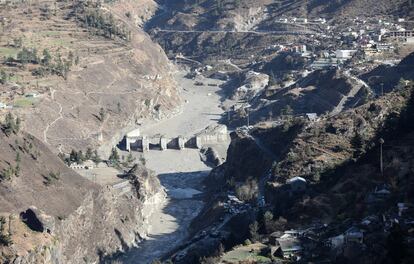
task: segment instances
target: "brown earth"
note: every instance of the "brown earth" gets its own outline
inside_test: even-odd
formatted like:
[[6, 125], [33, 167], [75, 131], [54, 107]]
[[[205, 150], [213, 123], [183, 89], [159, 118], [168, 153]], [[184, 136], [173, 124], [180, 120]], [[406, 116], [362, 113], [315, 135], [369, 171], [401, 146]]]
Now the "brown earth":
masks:
[[[104, 14], [112, 14], [116, 22], [131, 33], [131, 40], [127, 41], [116, 37], [109, 38], [90, 33], [73, 13], [81, 2], [61, 3], [56, 4], [56, 13], [46, 20], [39, 9], [46, 6], [53, 10], [52, 3], [45, 1], [28, 5], [18, 4], [13, 7], [2, 8], [0, 15], [6, 21], [0, 44], [11, 56], [20, 50], [12, 46], [13, 39], [21, 38], [24, 47], [36, 48], [40, 54], [46, 47], [54, 58], [60, 54], [66, 59], [70, 51], [79, 58], [79, 64], [72, 66], [66, 79], [53, 75], [42, 77], [33, 77], [29, 70], [39, 66], [29, 64], [25, 67], [1, 66], [5, 71], [13, 75], [7, 87], [12, 86], [18, 87], [13, 96], [9, 94], [9, 87], [4, 90], [2, 102], [18, 105], [13, 112], [22, 117], [25, 130], [52, 146], [68, 153], [71, 148], [80, 149], [90, 146], [107, 152], [110, 146], [119, 140], [123, 132], [145, 118], [162, 118], [176, 109], [180, 102], [175, 82], [170, 74], [173, 69], [161, 48], [153, 43], [145, 32], [137, 26], [139, 18], [143, 20], [154, 12], [155, 4], [151, 1], [138, 2], [126, 1], [118, 1], [114, 4], [105, 4], [95, 9]], [[16, 101], [26, 100], [23, 94], [33, 90], [39, 94], [32, 104], [16, 104]], [[106, 117], [100, 121], [99, 114], [102, 108]]]
[[[5, 232], [11, 236], [12, 244], [7, 247], [0, 245], [0, 262], [27, 263], [89, 263], [130, 247], [145, 236], [147, 232], [146, 218], [142, 211], [151, 212], [151, 208], [146, 208], [147, 201], [153, 199], [162, 191], [158, 179], [150, 172], [138, 165], [130, 173], [131, 183], [134, 187], [134, 193], [119, 196], [118, 191], [109, 186], [101, 187], [87, 180], [69, 168], [53, 153], [43, 143], [27, 133], [22, 132], [8, 136], [0, 132], [0, 147], [2, 151], [0, 162], [1, 175], [5, 176], [5, 171], [18, 165], [20, 169], [18, 174], [11, 175], [11, 179], [1, 179], [0, 184], [0, 215], [6, 218]], [[43, 232], [23, 223], [20, 215], [29, 209], [33, 210], [41, 223]], [[16, 157], [18, 152], [20, 162]]]

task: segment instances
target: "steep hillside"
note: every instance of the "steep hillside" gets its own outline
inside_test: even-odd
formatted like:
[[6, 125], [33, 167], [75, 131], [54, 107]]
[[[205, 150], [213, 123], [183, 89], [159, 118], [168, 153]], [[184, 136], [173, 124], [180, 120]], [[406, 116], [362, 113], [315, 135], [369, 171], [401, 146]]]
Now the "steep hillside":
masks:
[[[414, 114], [413, 85], [400, 89], [354, 109], [348, 110], [333, 117], [325, 116], [316, 121], [310, 122], [300, 118], [290, 118], [279, 124], [264, 122], [252, 128], [239, 129], [232, 134], [232, 142], [229, 148], [227, 161], [213, 171], [206, 182], [211, 193], [204, 214], [210, 213], [216, 218], [225, 219], [218, 232], [222, 234], [214, 248], [211, 237], [196, 243], [209, 245], [217, 250], [219, 242], [234, 255], [242, 246], [233, 247], [248, 238], [243, 244], [248, 247], [251, 241], [256, 245], [267, 247], [268, 251], [262, 250], [258, 255], [274, 260], [284, 259], [288, 264], [296, 261], [280, 253], [285, 253], [283, 241], [290, 241], [304, 249], [293, 254], [307, 261], [328, 261], [336, 263], [409, 263], [413, 250], [411, 222], [413, 215], [410, 202], [413, 196], [413, 173], [412, 154], [414, 128], [411, 121]], [[364, 240], [349, 241], [349, 230], [361, 230]], [[242, 235], [246, 230], [247, 213], [256, 213], [256, 221], [250, 219], [249, 234]], [[225, 260], [227, 254], [200, 253], [212, 256], [209, 261]], [[303, 189], [293, 184], [292, 179], [307, 182]], [[380, 152], [384, 163], [382, 174], [380, 168]], [[234, 202], [233, 194], [246, 202]], [[340, 245], [334, 244], [336, 238], [344, 238]], [[243, 230], [233, 231], [228, 229], [244, 226]], [[239, 261], [251, 259], [252, 255], [248, 257], [240, 256]], [[400, 210], [397, 204], [407, 206]]]
[[[244, 93], [238, 92], [238, 94], [251, 94], [254, 92], [255, 97], [249, 98], [249, 114], [251, 123], [257, 123], [264, 120], [277, 119], [287, 115], [304, 115], [308, 113], [315, 113], [319, 115], [329, 113], [336, 114], [345, 109], [349, 109], [364, 103], [372, 96], [371, 90], [364, 83], [345, 71], [337, 69], [332, 69], [328, 70], [317, 70], [303, 76], [297, 76], [297, 81], [293, 82], [289, 77], [275, 77], [276, 75], [271, 75], [270, 79], [277, 78], [277, 84], [273, 81], [268, 85], [261, 85], [260, 87], [258, 82], [247, 85], [234, 84], [238, 87], [235, 91], [246, 90]], [[244, 124], [246, 117], [243, 108], [232, 111], [232, 125]], [[253, 89], [257, 86], [261, 89]]]
[[335, 1], [313, 0], [282, 0], [276, 1], [262, 0], [258, 1], [246, 0], [231, 0], [217, 1], [209, 0], [199, 1], [192, 0], [188, 1], [161, 1], [164, 7], [162, 11], [149, 25], [155, 27], [162, 25], [168, 29], [191, 30], [220, 29], [240, 31], [250, 30], [255, 28], [266, 29], [303, 29], [303, 27], [296, 25], [287, 25], [279, 22], [278, 18], [286, 16], [305, 17], [309, 18], [324, 17], [330, 19], [344, 19], [356, 17], [390, 15], [401, 17], [409, 17], [414, 15], [412, 4], [408, 1], [401, 0], [395, 1], [385, 0], [375, 1], [371, 0], [367, 1], [363, 0], [339, 0]]
[[130, 180], [136, 191], [129, 195], [120, 196], [118, 191], [109, 186], [101, 187], [85, 179], [70, 169], [38, 139], [24, 132], [12, 133], [8, 136], [1, 130], [0, 135], [0, 146], [2, 153], [0, 160], [0, 217], [5, 221], [1, 224], [0, 263], [89, 263], [130, 247], [145, 236], [147, 231], [146, 217], [153, 207], [152, 202], [157, 199], [162, 199], [163, 195], [158, 179], [150, 172], [140, 166], [136, 167], [129, 174]]
[[161, 118], [170, 114], [180, 104], [177, 88], [172, 76], [173, 69], [161, 48], [153, 43], [147, 35], [137, 26], [155, 11], [155, 3], [151, 1], [118, 1], [101, 5], [99, 2], [55, 2], [41, 1], [30, 4], [3, 4], [0, 13], [4, 23], [0, 45], [0, 53], [2, 60], [2, 69], [8, 77], [6, 83], [1, 85], [3, 93], [1, 102], [15, 106], [13, 111], [22, 118], [25, 129], [46, 143], [67, 152], [72, 148], [80, 149], [89, 146], [96, 148], [101, 147], [104, 141], [109, 146], [115, 144], [121, 135], [122, 131], [146, 118]]
[[[393, 66], [382, 65], [377, 67], [370, 71], [361, 75], [361, 79], [365, 80], [366, 82], [370, 84], [374, 91], [379, 94], [383, 92], [385, 93], [390, 91], [401, 81], [411, 80], [414, 79], [414, 51], [402, 60], [397, 65]], [[401, 85], [405, 85], [402, 82]]]
[[[224, 189], [213, 189], [214, 199], [209, 208], [211, 212], [219, 213], [221, 208], [228, 206], [239, 209], [239, 214], [221, 213], [236, 222], [227, 222], [233, 229], [244, 223], [236, 218], [246, 212], [257, 212], [256, 224], [249, 226], [250, 234], [244, 236], [257, 244], [267, 246], [271, 253], [262, 250], [258, 255], [275, 260], [283, 258], [289, 263], [296, 263], [295, 259], [291, 259], [271, 249], [281, 247], [284, 253], [284, 241], [290, 241], [304, 249], [294, 254], [305, 261], [327, 261], [335, 263], [409, 263], [414, 249], [412, 226], [413, 171], [412, 152], [414, 145], [414, 128], [411, 121], [414, 116], [414, 104], [413, 87], [407, 87], [400, 91], [389, 94], [366, 105], [345, 112], [333, 118], [323, 118], [317, 122], [307, 123], [298, 120], [293, 126], [282, 128], [257, 127], [250, 132], [250, 136], [240, 132], [233, 136], [227, 163], [216, 169], [210, 177], [216, 181], [224, 178], [226, 186], [233, 190], [240, 199], [244, 199], [251, 193], [259, 198], [262, 194], [266, 204], [255, 206], [256, 199], [250, 200], [251, 211], [245, 205], [233, 206], [217, 194]], [[232, 252], [244, 246], [233, 247], [235, 239], [242, 231], [226, 233], [228, 227], [224, 227], [222, 243]], [[307, 178], [307, 186], [303, 189], [298, 189], [287, 180], [297, 176]], [[272, 157], [274, 162], [273, 171], [269, 177], [265, 168]], [[351, 239], [350, 231], [358, 232], [363, 239], [357, 241]], [[247, 171], [245, 164], [257, 164], [256, 170], [260, 173], [252, 174], [250, 167]], [[215, 261], [226, 259], [226, 254], [213, 254]], [[232, 151], [239, 147], [246, 149], [248, 154]], [[266, 190], [263, 194], [260, 185], [267, 180]], [[256, 175], [255, 181], [258, 185], [251, 185], [252, 175]], [[381, 171], [380, 160], [383, 160], [383, 174]], [[240, 257], [241, 261], [252, 257]], [[297, 240], [290, 234], [297, 234]], [[278, 242], [272, 242], [276, 237]], [[253, 156], [252, 149], [256, 149]], [[339, 244], [334, 243], [339, 239]]]

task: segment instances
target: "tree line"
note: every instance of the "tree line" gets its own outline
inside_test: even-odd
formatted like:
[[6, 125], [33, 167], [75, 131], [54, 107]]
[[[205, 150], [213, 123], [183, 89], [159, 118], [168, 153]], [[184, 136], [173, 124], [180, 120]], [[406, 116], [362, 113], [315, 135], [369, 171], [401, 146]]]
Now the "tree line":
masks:
[[119, 25], [114, 18], [113, 14], [104, 14], [96, 9], [86, 10], [83, 19], [84, 26], [88, 28], [93, 28], [97, 30], [91, 32], [98, 35], [102, 35], [108, 38], [118, 37], [127, 41], [130, 41], [131, 37], [131, 31], [127, 29], [125, 25]]
[[[36, 64], [41, 66], [32, 70], [32, 74], [35, 76], [46, 76], [52, 74], [63, 77], [65, 80], [71, 67], [79, 63], [79, 56], [75, 56], [72, 51], [69, 52], [67, 57], [63, 58], [61, 54], [57, 54], [54, 58], [48, 49], [44, 49], [40, 57], [36, 48], [32, 48], [22, 47], [20, 51], [17, 54], [16, 58], [10, 56], [5, 60], [5, 64], [12, 65], [16, 63], [20, 63], [23, 67], [27, 64]], [[7, 75], [0, 74], [0, 82], [4, 84], [7, 80]]]

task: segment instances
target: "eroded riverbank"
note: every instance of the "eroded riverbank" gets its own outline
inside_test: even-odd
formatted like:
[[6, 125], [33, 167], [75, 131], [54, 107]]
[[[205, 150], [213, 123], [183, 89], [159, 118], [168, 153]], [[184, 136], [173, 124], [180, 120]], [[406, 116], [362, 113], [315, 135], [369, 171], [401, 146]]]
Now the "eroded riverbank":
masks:
[[[204, 205], [201, 196], [204, 188], [202, 182], [211, 170], [200, 158], [199, 149], [186, 149], [184, 150], [167, 150], [163, 151], [153, 150], [143, 153], [133, 153], [135, 157], [144, 156], [148, 168], [156, 172], [167, 195], [166, 200], [161, 204], [154, 205], [154, 209], [147, 219], [149, 225], [147, 238], [139, 244], [137, 248], [132, 249], [121, 256], [120, 261], [127, 264], [138, 263], [148, 263], [163, 256], [185, 241], [191, 221], [198, 215]], [[185, 78], [185, 72], [180, 72], [175, 76], [182, 89], [183, 104], [182, 111], [177, 115], [169, 119], [150, 123], [140, 128], [143, 134], [151, 136], [158, 134], [172, 136], [182, 135], [191, 136], [210, 125], [217, 124], [223, 112], [221, 105], [221, 90], [219, 86], [221, 81], [199, 77], [195, 80]], [[195, 85], [196, 81], [201, 82], [205, 85]]]

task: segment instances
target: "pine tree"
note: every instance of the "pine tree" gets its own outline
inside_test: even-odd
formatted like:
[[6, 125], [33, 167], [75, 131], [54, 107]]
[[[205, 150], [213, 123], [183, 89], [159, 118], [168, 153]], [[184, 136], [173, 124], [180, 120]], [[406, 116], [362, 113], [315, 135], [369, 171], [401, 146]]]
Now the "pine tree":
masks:
[[90, 160], [92, 158], [93, 152], [91, 148], [89, 146], [86, 151], [86, 152], [85, 156], [86, 160]]
[[101, 107], [99, 113], [99, 119], [102, 123], [104, 121], [105, 117], [105, 112], [104, 108]]
[[135, 159], [130, 152], [127, 157], [127, 163], [129, 164], [135, 161]]
[[6, 115], [4, 129], [4, 131], [6, 134], [8, 136], [15, 132], [16, 128], [16, 124], [14, 118], [10, 112]]
[[71, 162], [76, 162], [77, 156], [77, 155], [76, 151], [72, 149], [70, 154], [69, 159]]
[[365, 151], [365, 142], [363, 138], [360, 133], [356, 132], [355, 136], [352, 138], [351, 142], [352, 146], [354, 149], [355, 150], [354, 155], [356, 158], [362, 155]]
[[6, 72], [2, 69], [0, 72], [0, 84], [5, 84], [7, 82], [8, 78], [8, 76]]
[[109, 159], [111, 162], [116, 164], [119, 163], [120, 159], [118, 152], [116, 148], [112, 148], [111, 154], [109, 158]]
[[97, 150], [94, 150], [93, 156], [92, 157], [92, 161], [96, 164], [98, 164], [102, 161], [99, 155], [98, 154]]
[[14, 132], [17, 133], [20, 131], [21, 125], [21, 120], [18, 116], [16, 119], [15, 128]]
[[259, 231], [259, 225], [257, 221], [253, 222], [253, 223], [249, 225], [249, 229], [250, 237], [253, 242], [256, 242], [259, 238], [258, 229]]

